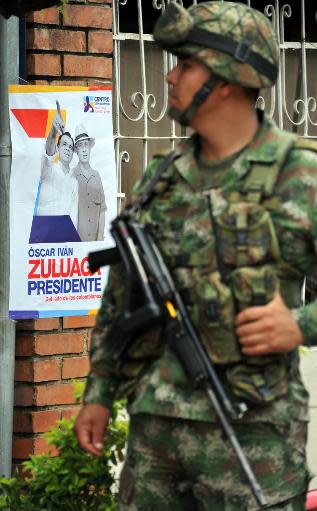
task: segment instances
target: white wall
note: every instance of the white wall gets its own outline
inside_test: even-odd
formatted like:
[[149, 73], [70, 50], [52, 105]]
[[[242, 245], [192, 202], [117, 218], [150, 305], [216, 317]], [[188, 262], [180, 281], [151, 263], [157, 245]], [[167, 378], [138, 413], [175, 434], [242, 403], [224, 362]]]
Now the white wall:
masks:
[[303, 350], [301, 357], [301, 369], [304, 382], [310, 394], [310, 410], [311, 420], [309, 425], [309, 429], [307, 451], [309, 467], [315, 476], [311, 482], [310, 488], [317, 489], [317, 348], [313, 348], [311, 349]]

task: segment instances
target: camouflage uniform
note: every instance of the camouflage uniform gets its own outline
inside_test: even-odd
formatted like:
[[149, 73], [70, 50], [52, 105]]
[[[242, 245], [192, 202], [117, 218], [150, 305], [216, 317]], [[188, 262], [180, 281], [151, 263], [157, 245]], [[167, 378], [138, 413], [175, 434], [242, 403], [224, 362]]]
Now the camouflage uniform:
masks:
[[[257, 241], [252, 234], [252, 243], [243, 254], [230, 245], [230, 232], [221, 238], [223, 257], [230, 265], [237, 252], [247, 266], [263, 267], [268, 259], [280, 286], [283, 298], [294, 313], [307, 345], [315, 344], [317, 325], [316, 303], [300, 306], [300, 285], [304, 275], [313, 273], [316, 258], [317, 222], [317, 157], [314, 150], [298, 148], [293, 139], [282, 163], [280, 149], [291, 137], [278, 129], [272, 120], [265, 116], [252, 143], [235, 155], [217, 164], [210, 171], [199, 153], [199, 138], [195, 135], [177, 148], [175, 160], [164, 172], [154, 189], [151, 200], [142, 211], [140, 221], [157, 225], [159, 246], [174, 276], [178, 288], [185, 300], [194, 323], [210, 356], [216, 364], [223, 383], [233, 400], [243, 395], [249, 402], [249, 411], [233, 425], [272, 510], [303, 511], [309, 475], [306, 465], [305, 450], [308, 416], [308, 397], [299, 374], [297, 352], [271, 357], [255, 357], [252, 363], [240, 354], [237, 344], [228, 341], [234, 315], [225, 306], [221, 322], [215, 326], [208, 315], [208, 304], [216, 291], [221, 298], [224, 294], [215, 251], [215, 237], [212, 229], [206, 196], [211, 197], [215, 217], [221, 219], [232, 202], [233, 211], [241, 199], [241, 190], [256, 166], [264, 171], [278, 165], [279, 171], [273, 193], [261, 201], [270, 218], [271, 232], [261, 232]], [[124, 288], [121, 267], [114, 267], [111, 272], [92, 339], [91, 368], [85, 395], [85, 403], [98, 403], [110, 408], [114, 399], [128, 394], [131, 423], [127, 458], [121, 477], [119, 510], [151, 510], [257, 510], [257, 506], [230, 445], [221, 431], [209, 401], [202, 390], [193, 388], [179, 362], [165, 342], [168, 334], [164, 326], [151, 328], [139, 338], [119, 367], [115, 366], [104, 341], [110, 326], [122, 308]], [[158, 157], [152, 161], [144, 177], [134, 190], [136, 198], [154, 175], [162, 160]], [[251, 304], [243, 302], [248, 294], [248, 276], [239, 277], [237, 287], [243, 308]], [[219, 10], [226, 4], [233, 6], [232, 2], [219, 3]], [[229, 350], [221, 348], [221, 341], [226, 342]], [[203, 13], [208, 2], [200, 4]], [[267, 394], [261, 391], [271, 385]]]

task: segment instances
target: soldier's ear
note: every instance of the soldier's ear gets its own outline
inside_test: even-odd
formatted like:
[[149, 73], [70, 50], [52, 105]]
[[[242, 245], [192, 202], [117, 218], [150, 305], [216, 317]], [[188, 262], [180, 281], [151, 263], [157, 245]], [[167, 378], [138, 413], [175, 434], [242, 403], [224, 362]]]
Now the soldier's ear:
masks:
[[219, 84], [219, 87], [218, 91], [221, 96], [221, 97], [225, 98], [231, 95], [233, 91], [233, 87], [232, 87], [234, 84], [225, 81], [221, 81]]
[[237, 88], [240, 92], [242, 88], [239, 84], [236, 84], [232, 82], [221, 81], [219, 84], [218, 92], [220, 96], [224, 99], [237, 94]]

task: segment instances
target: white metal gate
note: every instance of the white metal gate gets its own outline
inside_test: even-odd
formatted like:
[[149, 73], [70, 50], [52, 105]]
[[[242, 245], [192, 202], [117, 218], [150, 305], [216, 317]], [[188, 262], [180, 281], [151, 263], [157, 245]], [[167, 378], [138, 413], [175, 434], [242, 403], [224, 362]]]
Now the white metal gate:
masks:
[[[186, 136], [186, 132], [165, 116], [167, 105], [167, 86], [164, 79], [166, 73], [175, 63], [175, 58], [161, 51], [154, 44], [149, 28], [171, 0], [113, 0], [114, 21], [113, 26], [114, 47], [115, 139], [118, 185], [119, 209], [124, 198], [137, 178], [141, 175], [149, 160], [155, 152], [172, 147], [180, 137]], [[269, 2], [262, 0], [244, 0], [248, 5], [259, 9], [272, 21], [280, 43], [281, 55], [281, 67], [277, 84], [271, 92], [261, 95], [257, 104], [267, 111], [276, 121], [280, 127], [296, 132], [305, 137], [317, 137], [317, 50], [317, 43], [313, 40], [317, 27], [315, 0], [290, 0], [286, 3], [280, 0]], [[196, 0], [176, 0], [186, 7], [200, 2]]]

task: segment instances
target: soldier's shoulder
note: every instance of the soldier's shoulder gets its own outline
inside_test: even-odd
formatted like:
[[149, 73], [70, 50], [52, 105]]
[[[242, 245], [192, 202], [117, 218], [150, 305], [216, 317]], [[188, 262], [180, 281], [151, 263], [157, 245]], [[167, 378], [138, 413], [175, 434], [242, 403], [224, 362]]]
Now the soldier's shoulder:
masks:
[[163, 149], [154, 153], [153, 155], [153, 159], [161, 159], [167, 156], [171, 153], [171, 149], [167, 148]]
[[317, 139], [311, 139], [299, 137], [296, 141], [294, 145], [294, 149], [306, 150], [311, 151], [315, 153], [317, 153]]
[[297, 167], [317, 170], [317, 140], [298, 137], [292, 147], [287, 159], [286, 166], [289, 167]]
[[306, 158], [316, 160], [317, 158], [317, 140], [304, 138], [298, 137], [300, 138], [297, 138], [292, 148], [291, 155], [291, 156], [294, 155], [298, 157], [300, 156], [305, 159]]
[[133, 188], [133, 193], [139, 193], [155, 175], [164, 159], [172, 152], [169, 150], [164, 150], [154, 154], [152, 159], [146, 168], [144, 173], [139, 181], [135, 185]]

